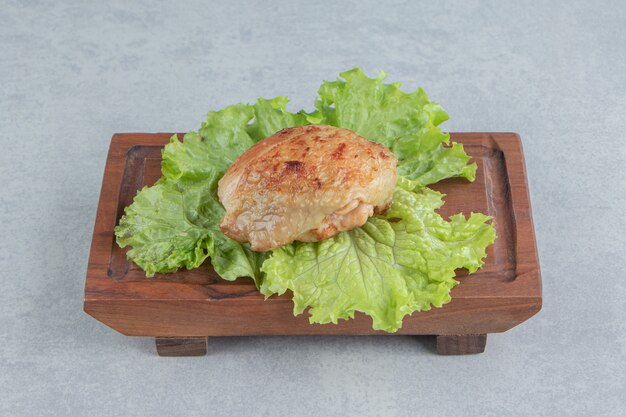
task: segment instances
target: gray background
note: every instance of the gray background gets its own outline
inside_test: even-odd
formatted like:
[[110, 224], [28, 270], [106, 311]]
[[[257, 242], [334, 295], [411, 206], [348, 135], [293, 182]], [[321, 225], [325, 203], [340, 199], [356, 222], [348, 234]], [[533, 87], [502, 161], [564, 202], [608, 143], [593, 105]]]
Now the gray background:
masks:
[[[622, 270], [626, 247], [626, 128], [626, 7], [623, 2], [546, 2], [541, 6], [520, 2], [332, 2], [201, 3], [149, 2], [37, 2], [0, 0], [0, 272], [0, 414], [8, 416], [237, 415], [339, 416], [356, 415], [525, 416], [555, 415], [616, 416], [625, 410], [625, 294]], [[215, 338], [208, 357], [171, 359], [156, 357], [151, 338], [126, 338], [83, 314], [81, 301], [93, 224], [108, 144], [113, 132], [196, 130], [208, 110], [262, 96], [289, 95], [294, 108], [310, 108], [320, 82], [357, 65], [372, 75], [381, 67], [410, 91], [420, 85], [452, 115], [444, 127], [451, 131], [517, 131], [523, 136], [543, 278], [544, 306], [539, 315], [509, 332], [490, 336], [485, 354], [466, 357], [440, 357], [432, 354], [432, 340], [406, 337]]]

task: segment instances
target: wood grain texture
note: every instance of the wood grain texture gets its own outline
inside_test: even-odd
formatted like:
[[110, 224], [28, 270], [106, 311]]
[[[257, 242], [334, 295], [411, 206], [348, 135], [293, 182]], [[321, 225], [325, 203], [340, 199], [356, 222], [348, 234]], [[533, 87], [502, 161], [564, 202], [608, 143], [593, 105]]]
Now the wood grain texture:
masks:
[[[151, 184], [160, 177], [160, 152], [172, 134], [127, 133], [114, 135], [107, 159], [90, 256], [85, 289], [84, 310], [100, 321], [126, 335], [165, 337], [186, 336], [278, 335], [342, 334], [347, 335], [388, 334], [372, 330], [370, 318], [358, 312], [354, 320], [342, 321], [337, 325], [310, 325], [306, 313], [294, 318], [290, 293], [265, 300], [248, 277], [232, 282], [222, 281], [211, 268], [209, 262], [199, 269], [168, 274], [158, 274], [150, 280], [136, 265], [126, 259], [125, 252], [115, 244], [113, 231], [126, 205], [130, 204], [138, 189]], [[445, 217], [458, 213], [483, 212], [493, 217], [498, 237], [494, 245], [489, 248], [485, 266], [477, 273], [467, 277], [465, 270], [458, 271], [459, 285], [452, 290], [452, 301], [443, 307], [405, 317], [403, 327], [396, 334], [423, 334], [444, 335], [481, 334], [505, 331], [528, 319], [540, 310], [542, 301], [540, 276], [520, 138], [514, 133], [452, 133], [452, 140], [462, 143], [479, 166], [474, 184], [460, 179], [442, 181], [433, 187], [447, 195], [440, 213]]]
[[156, 349], [159, 356], [202, 356], [206, 355], [208, 348], [208, 344], [207, 337], [157, 337], [155, 340]]
[[475, 354], [484, 352], [487, 338], [487, 334], [465, 334], [463, 335], [447, 335], [437, 336], [436, 349], [438, 354], [443, 355], [452, 355]]

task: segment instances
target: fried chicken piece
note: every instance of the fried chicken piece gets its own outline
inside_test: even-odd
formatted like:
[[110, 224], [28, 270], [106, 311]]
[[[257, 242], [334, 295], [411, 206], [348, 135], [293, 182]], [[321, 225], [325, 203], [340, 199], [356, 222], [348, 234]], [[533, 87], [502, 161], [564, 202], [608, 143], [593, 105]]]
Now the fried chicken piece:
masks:
[[225, 235], [240, 242], [250, 242], [252, 251], [268, 251], [297, 240], [310, 242], [329, 238], [343, 231], [362, 226], [372, 214], [383, 212], [390, 206], [397, 178], [396, 170], [397, 160], [391, 151], [383, 145], [372, 142], [347, 129], [323, 125], [310, 125], [285, 129], [257, 143], [241, 155], [228, 169], [218, 185], [218, 196], [227, 211], [219, 226]]

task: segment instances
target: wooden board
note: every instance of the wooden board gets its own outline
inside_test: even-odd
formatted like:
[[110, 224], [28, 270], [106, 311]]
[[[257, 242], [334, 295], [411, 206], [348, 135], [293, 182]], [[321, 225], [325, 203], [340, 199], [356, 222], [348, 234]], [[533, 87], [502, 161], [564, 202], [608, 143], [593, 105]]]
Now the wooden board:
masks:
[[[265, 300], [248, 277], [232, 282], [221, 280], [207, 262], [199, 269], [155, 276], [151, 280], [135, 265], [126, 259], [125, 252], [115, 244], [113, 230], [127, 205], [131, 203], [138, 189], [151, 184], [160, 177], [161, 149], [172, 134], [125, 133], [113, 135], [106, 165], [90, 255], [85, 289], [84, 310], [98, 320], [126, 335], [164, 337], [190, 337], [256, 335], [303, 335], [324, 334], [347, 335], [388, 334], [372, 330], [370, 318], [360, 313], [352, 320], [342, 321], [337, 325], [310, 325], [306, 314], [294, 318], [290, 294]], [[518, 135], [511, 133], [452, 133], [452, 140], [462, 143], [479, 166], [474, 184], [460, 179], [442, 181], [433, 187], [447, 195], [440, 213], [445, 217], [458, 213], [483, 212], [493, 217], [498, 237], [494, 245], [489, 248], [485, 266], [478, 272], [468, 277], [460, 270], [457, 277], [462, 283], [452, 290], [452, 301], [443, 307], [405, 317], [402, 328], [395, 334], [474, 335], [505, 331], [528, 319], [540, 310], [542, 301], [540, 275], [521, 143]], [[469, 344], [444, 339], [453, 341], [447, 346], [463, 346]], [[454, 353], [454, 348], [441, 348], [446, 353]]]

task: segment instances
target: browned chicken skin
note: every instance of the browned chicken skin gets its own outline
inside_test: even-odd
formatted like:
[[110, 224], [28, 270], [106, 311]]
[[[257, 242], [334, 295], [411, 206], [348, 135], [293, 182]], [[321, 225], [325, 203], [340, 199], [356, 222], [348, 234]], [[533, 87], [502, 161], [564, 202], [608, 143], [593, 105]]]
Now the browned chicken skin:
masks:
[[386, 210], [390, 205], [397, 178], [396, 171], [397, 160], [391, 151], [382, 145], [374, 143], [347, 129], [321, 125], [310, 125], [285, 129], [259, 142], [242, 154], [229, 168], [219, 183], [218, 195], [227, 212], [219, 225], [221, 230], [229, 237], [240, 242], [250, 242], [253, 251], [268, 251], [297, 240], [304, 241], [316, 241], [329, 238], [342, 231], [362, 226], [372, 214]]

